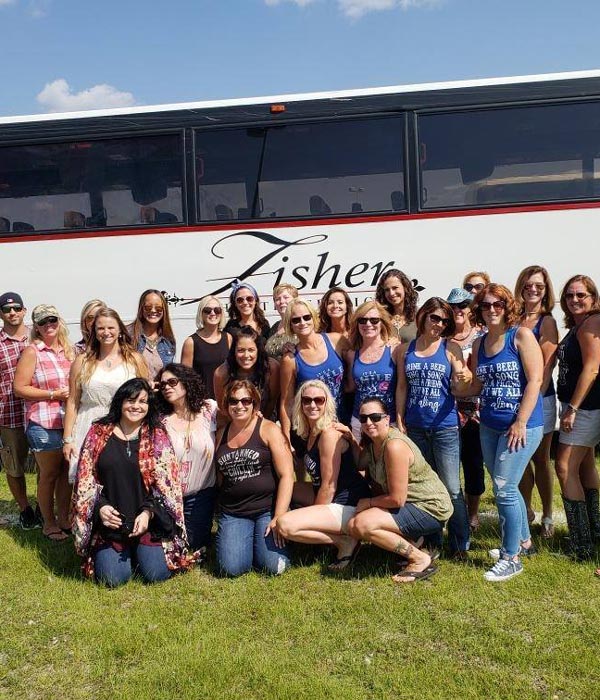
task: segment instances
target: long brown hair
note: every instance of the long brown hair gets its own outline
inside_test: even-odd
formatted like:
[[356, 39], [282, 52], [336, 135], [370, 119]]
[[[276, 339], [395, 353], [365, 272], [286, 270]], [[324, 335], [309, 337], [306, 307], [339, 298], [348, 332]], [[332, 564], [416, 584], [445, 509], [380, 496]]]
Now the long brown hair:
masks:
[[343, 295], [346, 306], [346, 312], [344, 316], [345, 326], [345, 330], [348, 331], [350, 327], [350, 323], [353, 311], [353, 303], [348, 293], [340, 287], [332, 287], [324, 294], [319, 304], [319, 313], [320, 329], [324, 332], [332, 332], [332, 321], [327, 312], [327, 305], [330, 298], [335, 292]]
[[146, 297], [152, 294], [159, 296], [163, 307], [163, 314], [158, 327], [158, 331], [159, 335], [165, 338], [175, 345], [175, 338], [172, 327], [168, 307], [168, 303], [162, 292], [156, 289], [147, 289], [140, 296], [136, 318], [133, 324], [131, 333], [133, 346], [136, 350], [139, 346], [139, 341], [143, 331], [143, 309]]
[[523, 291], [528, 279], [535, 274], [541, 274], [544, 279], [545, 289], [541, 304], [541, 309], [542, 315], [550, 315], [555, 305], [555, 298], [553, 286], [547, 270], [543, 267], [538, 265], [531, 265], [521, 271], [516, 281], [514, 294], [516, 302], [520, 305], [520, 313], [522, 316], [525, 312], [525, 305], [523, 297]]
[[576, 325], [574, 319], [567, 307], [566, 298], [567, 291], [570, 285], [576, 282], [581, 282], [585, 287], [587, 291], [592, 297], [593, 301], [590, 313], [594, 314], [600, 312], [600, 301], [597, 286], [589, 276], [579, 274], [571, 277], [564, 285], [560, 297], [560, 305], [565, 315], [564, 320], [565, 328], [570, 329]]

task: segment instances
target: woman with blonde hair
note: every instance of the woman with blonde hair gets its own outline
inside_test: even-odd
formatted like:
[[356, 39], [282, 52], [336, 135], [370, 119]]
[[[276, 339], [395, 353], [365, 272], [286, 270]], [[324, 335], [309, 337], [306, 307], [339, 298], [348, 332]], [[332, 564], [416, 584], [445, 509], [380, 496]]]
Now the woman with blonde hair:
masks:
[[[76, 353], [69, 340], [66, 324], [54, 306], [42, 304], [35, 307], [32, 312], [33, 324], [30, 335], [31, 344], [22, 351], [15, 371], [14, 392], [16, 396], [25, 400], [26, 421], [26, 436], [39, 468], [38, 501], [43, 520], [43, 533], [49, 540], [57, 542], [66, 539], [69, 528], [68, 514], [70, 495], [66, 465], [63, 458], [61, 441], [63, 424], [63, 405], [69, 394], [69, 370]], [[56, 514], [54, 509], [56, 495]]]
[[337, 547], [337, 558], [329, 568], [333, 571], [341, 571], [351, 564], [361, 543], [347, 535], [346, 524], [355, 513], [355, 506], [361, 498], [368, 498], [371, 494], [366, 480], [358, 473], [351, 440], [335, 427], [336, 416], [335, 405], [328, 387], [321, 380], [310, 380], [302, 384], [295, 397], [292, 418], [293, 429], [301, 441], [296, 448], [296, 457], [303, 460], [305, 469], [311, 477], [315, 500], [313, 505], [288, 512], [278, 519], [278, 527], [284, 538], [294, 541], [312, 544], [331, 544]]
[[106, 303], [99, 299], [92, 299], [83, 306], [80, 317], [80, 326], [82, 338], [73, 345], [77, 354], [85, 352], [86, 348], [91, 332], [96, 313], [101, 308], [107, 306]]
[[169, 315], [168, 303], [162, 292], [156, 289], [147, 289], [140, 296], [136, 318], [128, 329], [131, 336], [133, 348], [141, 354], [148, 368], [149, 379], [152, 383], [159, 371], [173, 360], [176, 350], [176, 342]]
[[71, 367], [69, 378], [69, 396], [67, 400], [64, 422], [63, 451], [65, 459], [69, 461], [69, 478], [72, 483], [76, 475], [78, 456], [91, 423], [107, 414], [113, 397], [120, 386], [126, 381], [132, 378], [148, 378], [148, 370], [141, 355], [133, 350], [129, 333], [115, 310], [104, 307], [98, 310], [92, 328], [92, 333], [85, 353], [77, 356]]
[[537, 485], [542, 504], [541, 534], [543, 538], [549, 539], [554, 533], [552, 513], [553, 476], [550, 466], [550, 450], [556, 423], [557, 410], [556, 395], [552, 373], [555, 365], [558, 345], [558, 329], [552, 313], [555, 303], [553, 287], [547, 269], [538, 265], [533, 265], [522, 270], [518, 277], [515, 287], [515, 299], [520, 305], [520, 325], [531, 329], [541, 348], [544, 362], [544, 371], [541, 391], [543, 399], [544, 431], [542, 440], [532, 459], [534, 470], [530, 463], [526, 468], [519, 487], [525, 501], [530, 524], [536, 518], [531, 506], [533, 486]]
[[360, 405], [367, 398], [377, 398], [382, 400], [393, 424], [396, 418], [395, 399], [397, 376], [396, 364], [399, 344], [392, 348], [389, 343], [393, 333], [391, 319], [385, 308], [378, 301], [367, 301], [358, 307], [352, 317], [350, 325], [350, 342], [353, 349], [346, 353], [347, 372], [346, 377], [346, 387], [348, 391], [355, 392], [351, 423], [353, 433], [357, 440], [361, 438], [361, 427], [358, 416]]
[[196, 318], [196, 332], [185, 340], [182, 349], [181, 364], [192, 367], [202, 379], [206, 389], [208, 398], [215, 399], [214, 376], [216, 370], [226, 359], [232, 340], [231, 335], [223, 330], [225, 323], [225, 315], [224, 310], [218, 298], [209, 295], [202, 298], [199, 303]]

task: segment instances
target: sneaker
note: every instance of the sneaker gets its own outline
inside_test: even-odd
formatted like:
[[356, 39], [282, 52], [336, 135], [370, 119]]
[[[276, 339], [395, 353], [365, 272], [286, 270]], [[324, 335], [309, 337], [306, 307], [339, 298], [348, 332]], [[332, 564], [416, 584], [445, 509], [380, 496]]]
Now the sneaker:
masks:
[[519, 560], [515, 561], [510, 559], [500, 559], [489, 571], [485, 572], [484, 577], [485, 580], [494, 582], [507, 580], [523, 572], [523, 565]]
[[[523, 557], [527, 557], [535, 555], [538, 553], [536, 549], [532, 543], [529, 548], [525, 548], [521, 545], [519, 549], [518, 555]], [[490, 558], [496, 561], [500, 560], [500, 548], [496, 548], [488, 550], [488, 554]]]
[[35, 511], [36, 527], [42, 528], [43, 526], [43, 519], [40, 508], [39, 509], [39, 504], [36, 504]]
[[40, 527], [40, 525], [31, 506], [27, 506], [19, 515], [19, 524], [23, 530], [31, 530]]

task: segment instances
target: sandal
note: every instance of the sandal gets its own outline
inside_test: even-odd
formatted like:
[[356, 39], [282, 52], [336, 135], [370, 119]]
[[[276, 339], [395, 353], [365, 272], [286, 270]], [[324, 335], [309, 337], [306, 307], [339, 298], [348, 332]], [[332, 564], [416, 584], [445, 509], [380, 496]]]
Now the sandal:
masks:
[[544, 539], [551, 539], [554, 535], [554, 525], [553, 521], [551, 517], [543, 517], [541, 523], [541, 537]]
[[58, 530], [53, 530], [47, 533], [42, 533], [44, 537], [52, 542], [60, 542], [64, 541], [68, 539], [68, 535], [60, 529], [56, 529]]
[[431, 565], [421, 571], [404, 571], [392, 577], [392, 581], [399, 584], [410, 583], [414, 583], [420, 580], [426, 580], [438, 572], [438, 565]]
[[[436, 548], [429, 550], [428, 549], [422, 550], [429, 555], [431, 560], [430, 567], [440, 556], [442, 552]], [[403, 572], [409, 565], [408, 560], [402, 559], [396, 563], [396, 568], [399, 573]]]
[[332, 572], [337, 573], [341, 572], [353, 565], [354, 562], [362, 545], [363, 544], [359, 541], [355, 546], [351, 554], [341, 557], [336, 558], [332, 563], [328, 565], [328, 571]]

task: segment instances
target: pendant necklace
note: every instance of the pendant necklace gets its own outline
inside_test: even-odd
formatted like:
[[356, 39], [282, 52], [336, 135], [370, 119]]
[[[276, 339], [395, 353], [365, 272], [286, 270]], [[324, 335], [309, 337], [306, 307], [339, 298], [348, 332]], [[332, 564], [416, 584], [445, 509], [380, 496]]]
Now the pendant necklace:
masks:
[[126, 453], [128, 458], [132, 457], [131, 456], [131, 451], [130, 440], [139, 433], [140, 428], [139, 427], [136, 429], [128, 436], [119, 421], [119, 427], [126, 441]]

